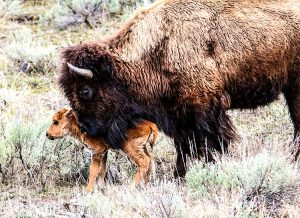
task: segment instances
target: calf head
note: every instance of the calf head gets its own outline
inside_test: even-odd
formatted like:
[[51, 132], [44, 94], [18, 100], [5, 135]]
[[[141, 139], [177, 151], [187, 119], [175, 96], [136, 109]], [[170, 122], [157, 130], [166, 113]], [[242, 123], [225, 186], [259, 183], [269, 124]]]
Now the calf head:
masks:
[[52, 122], [46, 133], [47, 138], [51, 140], [58, 139], [63, 137], [67, 135], [69, 132], [68, 130], [71, 124], [70, 121], [71, 116], [74, 116], [73, 112], [71, 109], [63, 108], [61, 109], [55, 113], [52, 119]]

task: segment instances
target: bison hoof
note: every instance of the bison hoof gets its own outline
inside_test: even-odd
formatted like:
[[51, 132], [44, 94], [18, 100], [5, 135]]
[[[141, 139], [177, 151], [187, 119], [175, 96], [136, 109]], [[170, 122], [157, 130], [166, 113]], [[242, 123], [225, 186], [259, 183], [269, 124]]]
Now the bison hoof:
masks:
[[186, 174], [186, 169], [180, 169], [182, 170], [175, 169], [174, 172], [174, 177], [177, 178], [184, 178]]

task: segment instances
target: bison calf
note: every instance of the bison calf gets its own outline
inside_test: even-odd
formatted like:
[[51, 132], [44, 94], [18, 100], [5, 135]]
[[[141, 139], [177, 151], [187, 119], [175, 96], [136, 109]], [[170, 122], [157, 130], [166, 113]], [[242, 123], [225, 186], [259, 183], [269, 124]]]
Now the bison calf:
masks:
[[[106, 169], [107, 152], [109, 148], [107, 144], [105, 144], [104, 139], [100, 137], [90, 137], [80, 131], [77, 121], [72, 109], [63, 108], [55, 113], [52, 119], [52, 123], [46, 133], [47, 137], [52, 140], [64, 137], [64, 136], [69, 135], [80, 140], [88, 146], [93, 152], [92, 159], [90, 167], [89, 180], [86, 190], [87, 192], [91, 192], [97, 176], [99, 187], [103, 186]], [[151, 171], [152, 165], [151, 155], [147, 152], [146, 145], [149, 140], [151, 147], [155, 144], [158, 134], [158, 129], [154, 123], [144, 120], [134, 128], [128, 130], [128, 139], [124, 142], [123, 150], [128, 156], [138, 167], [134, 180], [135, 185], [141, 184], [141, 181], [148, 182]]]

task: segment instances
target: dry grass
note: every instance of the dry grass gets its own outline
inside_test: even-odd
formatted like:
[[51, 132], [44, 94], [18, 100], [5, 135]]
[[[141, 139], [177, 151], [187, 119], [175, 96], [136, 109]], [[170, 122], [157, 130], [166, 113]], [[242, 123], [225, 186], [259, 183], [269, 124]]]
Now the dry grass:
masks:
[[[57, 53], [62, 46], [96, 38], [117, 28], [114, 18], [103, 25], [90, 30], [82, 26], [62, 31], [47, 27], [43, 19], [22, 21], [10, 18], [21, 15], [41, 17], [55, 2], [27, 1], [20, 5], [22, 12], [0, 12], [0, 161], [0, 217], [122, 217], [126, 216], [143, 217], [300, 217], [300, 192], [299, 163], [291, 162], [294, 145], [292, 141], [293, 129], [283, 97], [269, 106], [253, 111], [229, 111], [241, 139], [230, 146], [230, 154], [218, 157], [217, 163], [205, 165], [199, 161], [191, 159], [188, 164], [189, 170], [186, 181], [176, 181], [172, 176], [175, 160], [175, 150], [171, 140], [162, 135], [158, 143], [151, 152], [155, 161], [155, 171], [149, 184], [140, 188], [132, 188], [131, 183], [135, 168], [123, 153], [110, 152], [109, 159], [110, 176], [105, 188], [90, 194], [83, 192], [86, 182], [89, 153], [82, 149], [82, 144], [71, 139], [61, 140], [52, 142], [45, 139], [45, 131], [55, 110], [67, 104], [56, 83], [56, 65]], [[23, 53], [22, 59], [38, 68], [25, 74], [16, 61]], [[32, 54], [32, 48], [38, 48], [36, 53]], [[16, 34], [26, 38], [13, 38]], [[0, 1], [0, 8], [4, 7], [4, 3]]]

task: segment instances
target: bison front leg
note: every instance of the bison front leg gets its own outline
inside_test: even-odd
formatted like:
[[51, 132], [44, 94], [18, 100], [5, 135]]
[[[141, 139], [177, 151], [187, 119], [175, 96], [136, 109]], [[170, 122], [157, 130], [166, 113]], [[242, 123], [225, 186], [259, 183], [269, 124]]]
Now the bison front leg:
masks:
[[182, 152], [181, 149], [181, 148], [175, 150], [177, 150], [176, 168], [175, 166], [174, 173], [174, 177], [177, 178], [184, 178], [186, 173], [186, 159], [187, 153]]
[[213, 108], [208, 112], [204, 113], [202, 112], [197, 114], [196, 118], [195, 139], [197, 148], [200, 150], [200, 154], [204, 155], [206, 162], [214, 161], [213, 152], [216, 151], [223, 154], [228, 152], [228, 147], [230, 142], [235, 140], [236, 136], [233, 125], [229, 117], [226, 113], [226, 110], [220, 106]]
[[185, 132], [180, 131], [180, 134], [179, 132], [177, 133], [176, 134], [174, 138], [174, 142], [176, 149], [177, 154], [176, 165], [174, 171], [174, 177], [177, 178], [181, 177], [181, 178], [185, 177], [187, 167], [186, 169], [186, 166], [187, 156], [190, 156], [191, 151], [190, 148], [191, 147], [190, 143], [190, 139], [189, 135], [184, 133]]
[[152, 159], [146, 148], [146, 146], [149, 136], [146, 136], [126, 141], [124, 145], [124, 151], [128, 156], [137, 166], [137, 171], [134, 177], [134, 185], [139, 185], [142, 183], [146, 183], [149, 181], [152, 168]]

